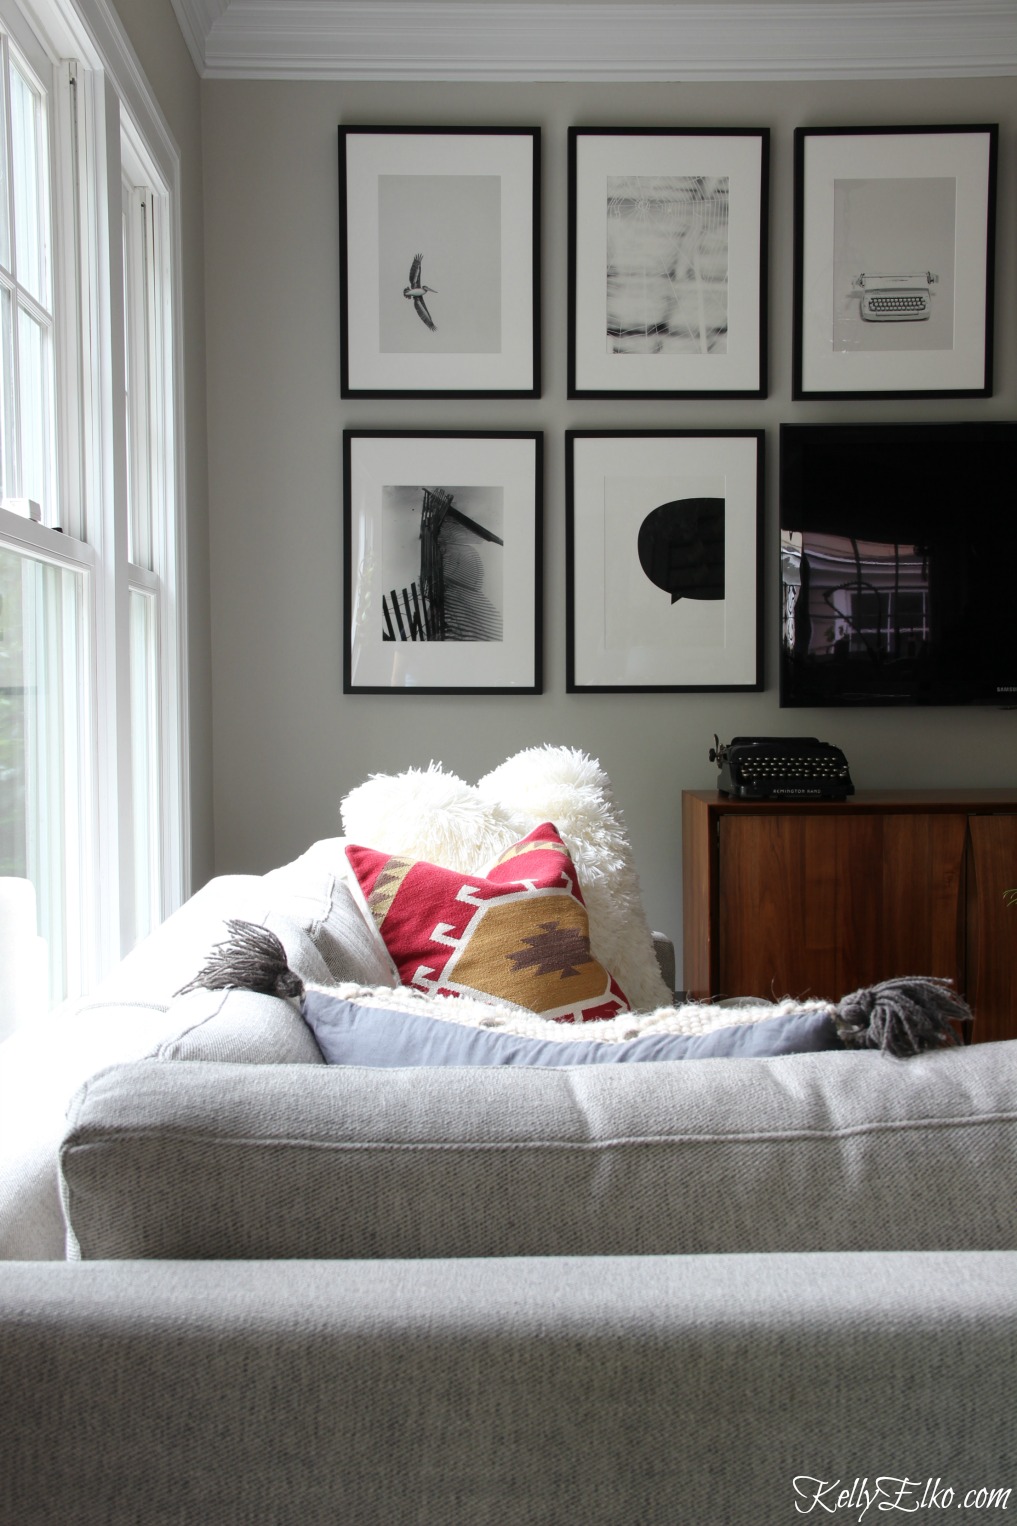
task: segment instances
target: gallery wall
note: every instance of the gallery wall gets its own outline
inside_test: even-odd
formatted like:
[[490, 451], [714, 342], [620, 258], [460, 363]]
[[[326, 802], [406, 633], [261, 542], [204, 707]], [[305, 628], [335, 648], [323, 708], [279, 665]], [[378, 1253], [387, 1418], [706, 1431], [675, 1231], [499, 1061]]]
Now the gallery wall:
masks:
[[[680, 791], [714, 786], [716, 769], [707, 756], [715, 734], [813, 734], [844, 748], [857, 787], [970, 787], [1013, 783], [1017, 761], [1017, 713], [992, 710], [782, 711], [778, 705], [777, 435], [781, 421], [1017, 419], [1017, 324], [1014, 166], [1017, 141], [1017, 80], [620, 85], [362, 84], [207, 81], [203, 82], [215, 845], [216, 872], [258, 872], [298, 854], [311, 840], [338, 833], [341, 796], [369, 775], [437, 762], [471, 782], [517, 749], [548, 742], [578, 747], [602, 760], [627, 818], [650, 921], [681, 941]], [[988, 123], [1000, 123], [994, 394], [988, 399], [792, 402], [792, 153], [796, 126]], [[524, 401], [341, 400], [339, 379], [337, 128], [340, 123], [423, 125], [534, 125], [542, 128], [542, 397]], [[567, 400], [567, 131], [570, 125], [770, 128], [769, 393], [763, 400]], [[446, 428], [544, 431], [544, 693], [536, 696], [342, 694], [342, 437], [344, 428]], [[766, 434], [764, 691], [758, 693], [570, 694], [565, 693], [565, 430], [573, 428], [764, 429]]]

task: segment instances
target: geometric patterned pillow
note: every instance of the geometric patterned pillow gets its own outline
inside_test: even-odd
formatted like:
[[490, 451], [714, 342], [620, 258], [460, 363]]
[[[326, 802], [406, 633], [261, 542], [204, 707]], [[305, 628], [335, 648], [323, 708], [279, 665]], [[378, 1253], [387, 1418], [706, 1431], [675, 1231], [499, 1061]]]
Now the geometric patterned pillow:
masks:
[[346, 853], [369, 916], [376, 925], [404, 985], [429, 994], [513, 1003], [561, 1023], [609, 1019], [632, 1009], [622, 989], [591, 953], [587, 913], [572, 860], [554, 825], [545, 822], [507, 850], [483, 874], [473, 875], [355, 845], [347, 845]]

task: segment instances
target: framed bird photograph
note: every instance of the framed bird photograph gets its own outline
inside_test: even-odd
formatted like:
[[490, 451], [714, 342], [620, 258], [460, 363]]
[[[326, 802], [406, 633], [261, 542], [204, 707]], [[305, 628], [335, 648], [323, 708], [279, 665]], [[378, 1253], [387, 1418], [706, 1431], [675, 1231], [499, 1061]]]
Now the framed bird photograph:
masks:
[[346, 430], [344, 434], [344, 693], [535, 694], [542, 692], [542, 432]]
[[568, 397], [573, 398], [758, 398], [766, 395], [766, 265], [769, 135], [768, 129], [571, 128], [568, 137], [568, 190], [569, 310]]
[[540, 128], [427, 128], [339, 126], [341, 394], [344, 398], [536, 397], [540, 395], [539, 196]]
[[757, 691], [761, 689], [762, 536], [763, 430], [566, 431], [566, 692]]

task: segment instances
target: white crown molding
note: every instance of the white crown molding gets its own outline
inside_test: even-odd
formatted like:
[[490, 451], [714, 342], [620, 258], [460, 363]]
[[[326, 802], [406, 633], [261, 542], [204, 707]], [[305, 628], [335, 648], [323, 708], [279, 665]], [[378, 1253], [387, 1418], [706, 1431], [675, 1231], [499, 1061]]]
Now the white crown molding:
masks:
[[215, 24], [227, 9], [231, 0], [171, 0], [186, 43], [200, 75], [206, 75], [206, 44]]
[[200, 75], [207, 78], [482, 81], [651, 81], [969, 77], [1017, 75], [1017, 6], [1013, 0], [669, 0], [665, 3], [573, 0], [171, 0]]

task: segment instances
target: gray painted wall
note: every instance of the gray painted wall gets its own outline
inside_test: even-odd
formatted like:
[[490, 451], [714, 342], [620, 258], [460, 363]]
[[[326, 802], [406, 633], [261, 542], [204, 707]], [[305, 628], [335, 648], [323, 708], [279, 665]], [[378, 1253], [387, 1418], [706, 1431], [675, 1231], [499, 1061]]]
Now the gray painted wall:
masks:
[[[625, 811], [651, 922], [680, 938], [680, 792], [685, 787], [713, 787], [717, 772], [706, 756], [714, 734], [814, 733], [845, 748], [857, 787], [998, 785], [1017, 781], [1017, 714], [986, 711], [780, 712], [774, 687], [778, 633], [776, 519], [777, 426], [781, 421], [835, 418], [940, 420], [1017, 417], [1014, 148], [1017, 137], [1017, 80], [657, 85], [372, 85], [209, 81], [203, 82], [215, 839], [216, 871], [262, 871], [337, 830], [340, 797], [368, 775], [439, 761], [470, 782], [522, 746], [551, 742], [581, 747], [603, 761]], [[791, 403], [792, 143], [796, 125], [946, 123], [1000, 121], [995, 396], [989, 400], [882, 403]], [[344, 402], [339, 398], [337, 128], [340, 122], [418, 124], [537, 124], [543, 130], [543, 398], [519, 402]], [[770, 396], [764, 401], [572, 402], [566, 400], [566, 131], [570, 124], [771, 127]], [[539, 428], [545, 432], [545, 694], [539, 697], [343, 696], [341, 674], [341, 463], [343, 427]], [[757, 695], [565, 695], [564, 430], [569, 427], [723, 427], [767, 428], [765, 691]]]
[[200, 83], [169, 0], [116, 0], [116, 9], [180, 153], [180, 235], [181, 239], [185, 472], [183, 488], [187, 588], [186, 629], [188, 660], [188, 727], [192, 886], [198, 887], [214, 873], [213, 860], [208, 511], [206, 437], [204, 267], [201, 100]]

